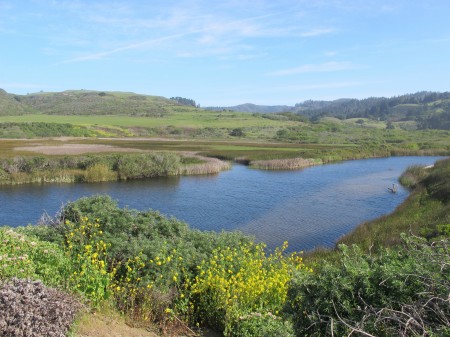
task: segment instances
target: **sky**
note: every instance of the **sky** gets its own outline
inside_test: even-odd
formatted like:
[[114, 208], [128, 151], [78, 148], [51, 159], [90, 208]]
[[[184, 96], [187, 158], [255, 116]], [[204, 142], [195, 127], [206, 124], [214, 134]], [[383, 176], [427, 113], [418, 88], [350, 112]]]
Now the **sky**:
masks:
[[0, 0], [0, 88], [15, 94], [81, 89], [105, 91], [123, 91], [168, 97], [179, 96], [192, 99], [202, 106], [228, 106], [246, 103], [270, 105], [293, 105], [309, 99], [328, 100], [343, 98], [389, 97], [420, 91], [450, 91], [450, 0], [260, 0], [160, 0], [94, 1], [23, 0], [19, 1]]

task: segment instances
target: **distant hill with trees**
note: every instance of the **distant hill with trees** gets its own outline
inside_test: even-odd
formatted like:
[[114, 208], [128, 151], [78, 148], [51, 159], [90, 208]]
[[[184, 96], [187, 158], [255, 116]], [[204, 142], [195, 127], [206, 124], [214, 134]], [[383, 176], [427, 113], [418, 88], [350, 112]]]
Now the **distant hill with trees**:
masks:
[[[307, 100], [294, 106], [282, 105], [258, 105], [249, 103], [226, 107], [207, 107], [202, 110], [222, 111], [227, 110], [242, 112], [264, 114], [269, 118], [276, 119], [281, 118], [293, 120], [299, 119], [316, 121], [324, 117], [332, 117], [341, 119], [364, 118], [389, 122], [414, 122], [414, 128], [425, 129], [437, 129], [450, 130], [450, 92], [435, 92], [424, 91], [411, 94], [407, 94], [388, 98], [382, 97], [371, 97], [364, 99], [352, 99], [344, 98], [331, 101], [323, 101]], [[164, 117], [171, 113], [199, 111], [199, 105], [192, 99], [180, 97], [165, 98], [158, 96], [142, 95], [129, 92], [111, 92], [84, 90], [71, 90], [60, 92], [42, 92], [24, 95], [14, 95], [0, 89], [0, 116], [30, 114], [77, 115], [124, 115], [135, 116]]]
[[285, 105], [276, 105], [272, 106], [266, 105], [258, 105], [250, 103], [246, 103], [240, 105], [224, 107], [204, 107], [204, 109], [209, 110], [219, 111], [228, 110], [241, 112], [252, 113], [270, 113], [287, 112], [292, 111], [294, 107]]
[[2, 90], [0, 92], [0, 115], [13, 115], [35, 113], [62, 115], [121, 115], [142, 116], [161, 117], [175, 111], [182, 110], [188, 108], [175, 101], [159, 96], [141, 95], [129, 92], [113, 92], [82, 90], [70, 90], [62, 92], [42, 92], [24, 95], [17, 95], [9, 94]]
[[450, 92], [442, 92], [444, 93], [422, 91], [412, 94], [408, 94], [389, 98], [379, 97], [372, 97], [360, 100], [356, 99], [342, 99], [331, 101], [315, 101], [309, 100], [295, 105], [294, 112], [306, 116], [312, 120], [316, 120], [325, 117], [335, 117], [340, 119], [359, 118], [367, 118], [391, 122], [406, 121], [413, 121], [417, 123], [418, 128], [450, 129]]
[[19, 96], [10, 94], [0, 88], [0, 116], [5, 115], [19, 115], [36, 112], [33, 108], [27, 105], [20, 102]]
[[193, 106], [193, 107], [197, 107], [195, 100], [181, 97], [171, 97], [170, 99], [177, 102], [178, 103], [182, 105]]

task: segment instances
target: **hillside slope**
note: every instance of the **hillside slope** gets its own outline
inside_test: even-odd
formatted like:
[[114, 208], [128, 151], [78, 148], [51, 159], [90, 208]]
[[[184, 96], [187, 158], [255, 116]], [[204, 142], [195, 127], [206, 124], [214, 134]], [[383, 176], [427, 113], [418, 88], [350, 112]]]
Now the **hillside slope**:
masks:
[[341, 119], [358, 118], [369, 118], [373, 119], [393, 122], [404, 121], [413, 121], [417, 123], [418, 128], [450, 129], [450, 92], [439, 93], [422, 91], [412, 94], [397, 96], [389, 98], [381, 97], [372, 97], [360, 100], [356, 99], [342, 99], [331, 101], [314, 101], [310, 100], [295, 105], [294, 112], [301, 114], [313, 119], [318, 119], [325, 116], [336, 117]]
[[28, 105], [21, 103], [17, 95], [8, 94], [7, 92], [0, 88], [0, 116], [7, 115], [20, 115], [30, 113], [37, 113], [34, 109]]
[[[46, 114], [69, 115], [121, 115], [142, 116], [161, 117], [175, 111], [191, 110], [196, 108], [184, 106], [172, 100], [158, 96], [140, 95], [134, 93], [120, 92], [111, 92], [80, 90], [70, 90], [62, 92], [39, 93], [24, 95], [15, 95], [16, 99], [20, 104], [40, 113]], [[10, 110], [8, 114], [15, 115], [14, 110]]]

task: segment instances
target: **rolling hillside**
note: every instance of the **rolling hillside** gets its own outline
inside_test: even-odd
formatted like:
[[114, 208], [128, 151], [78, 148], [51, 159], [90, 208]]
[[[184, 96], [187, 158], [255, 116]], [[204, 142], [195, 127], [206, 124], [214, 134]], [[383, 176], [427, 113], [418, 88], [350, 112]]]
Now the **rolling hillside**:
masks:
[[[158, 96], [140, 95], [134, 93], [120, 92], [111, 92], [80, 90], [70, 90], [62, 92], [40, 93], [13, 96], [18, 106], [28, 107], [28, 112], [59, 115], [119, 115], [142, 116], [161, 117], [173, 112], [191, 111], [196, 108], [184, 106], [172, 100]], [[17, 114], [13, 108], [6, 108], [7, 114], [12, 115]]]
[[314, 120], [327, 116], [341, 119], [358, 118], [367, 118], [391, 122], [412, 121], [416, 123], [417, 128], [423, 129], [428, 128], [443, 129], [450, 130], [450, 92], [441, 93], [424, 91], [413, 94], [402, 95], [389, 98], [379, 97], [372, 97], [360, 100], [354, 99], [342, 99], [331, 101], [306, 101], [295, 105], [294, 112], [304, 115]]
[[[38, 93], [23, 95], [10, 94], [0, 89], [0, 116], [14, 116], [30, 114], [89, 116], [105, 116], [116, 115], [135, 117], [148, 117], [157, 118], [181, 115], [210, 120], [218, 118], [222, 119], [230, 114], [242, 112], [264, 114], [264, 117], [275, 120], [296, 120], [295, 116], [299, 115], [315, 121], [325, 117], [332, 117], [340, 119], [364, 118], [378, 121], [403, 123], [404, 129], [437, 129], [450, 130], [450, 92], [439, 93], [426, 91], [388, 98], [382, 97], [372, 97], [364, 99], [341, 99], [330, 101], [316, 101], [310, 100], [297, 104], [293, 107], [285, 105], [269, 106], [257, 105], [249, 103], [230, 107], [212, 107], [200, 109], [193, 104], [180, 104], [179, 101], [158, 96], [143, 95], [126, 92], [112, 92], [81, 90], [70, 90], [62, 92]], [[212, 114], [220, 112], [220, 118]]]
[[2, 89], [0, 89], [0, 116], [11, 115], [20, 115], [30, 113], [37, 113], [31, 106], [24, 104], [20, 102], [19, 96], [8, 93]]

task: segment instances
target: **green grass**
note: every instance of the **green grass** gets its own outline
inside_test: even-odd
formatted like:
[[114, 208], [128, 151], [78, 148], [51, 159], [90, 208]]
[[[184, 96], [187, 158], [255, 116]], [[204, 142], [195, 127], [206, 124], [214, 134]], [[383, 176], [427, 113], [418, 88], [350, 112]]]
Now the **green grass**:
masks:
[[171, 126], [189, 128], [207, 128], [205, 127], [220, 128], [255, 127], [280, 126], [294, 124], [290, 122], [277, 121], [242, 113], [224, 112], [196, 111], [176, 114], [171, 114], [163, 118], [151, 117], [137, 117], [121, 115], [104, 115], [100, 116], [96, 115], [89, 116], [81, 115], [72, 116], [62, 115], [51, 115], [37, 114], [17, 116], [0, 116], [0, 122], [33, 122], [56, 123], [66, 123], [78, 125], [91, 126], [99, 125], [106, 126], [135, 127], [156, 127]]

